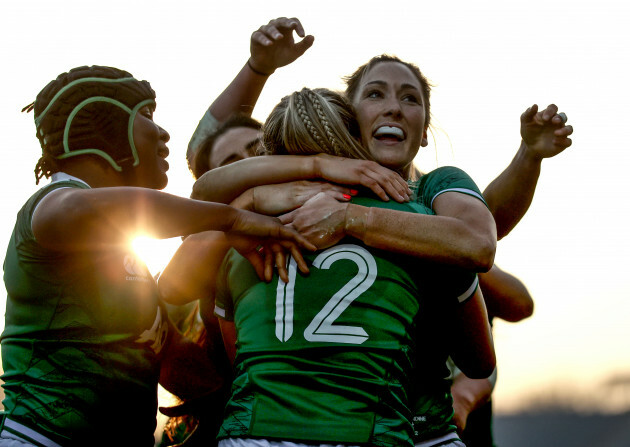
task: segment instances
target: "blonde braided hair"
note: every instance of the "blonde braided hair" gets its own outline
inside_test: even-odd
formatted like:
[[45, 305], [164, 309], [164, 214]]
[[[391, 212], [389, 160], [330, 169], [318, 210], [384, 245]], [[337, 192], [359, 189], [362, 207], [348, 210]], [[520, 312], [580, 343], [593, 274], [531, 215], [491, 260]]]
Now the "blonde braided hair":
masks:
[[310, 155], [323, 153], [351, 158], [373, 160], [370, 154], [362, 147], [358, 141], [360, 137], [354, 111], [349, 103], [342, 94], [326, 89], [303, 89], [283, 98], [273, 110], [263, 126], [263, 154], [295, 154]]
[[304, 125], [310, 134], [315, 140], [322, 149], [326, 149], [326, 145], [324, 140], [314, 125], [308, 113], [307, 113], [303, 98], [298, 92], [296, 92], [297, 112], [301, 119]]

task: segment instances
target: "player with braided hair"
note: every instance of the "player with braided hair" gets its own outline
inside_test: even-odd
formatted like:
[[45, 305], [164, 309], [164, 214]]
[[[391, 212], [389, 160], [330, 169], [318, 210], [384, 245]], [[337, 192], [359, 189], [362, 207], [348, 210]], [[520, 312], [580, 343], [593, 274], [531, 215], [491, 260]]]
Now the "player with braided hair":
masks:
[[[263, 283], [256, 279], [242, 257], [230, 250], [218, 271], [206, 264], [208, 286], [213, 290], [227, 351], [235, 362], [235, 378], [232, 395], [219, 436], [221, 446], [250, 445], [283, 446], [288, 441], [314, 445], [325, 443], [344, 443], [352, 445], [412, 445], [412, 425], [407, 396], [414, 352], [420, 348], [413, 336], [419, 315], [432, 306], [443, 306], [452, 314], [467, 311], [469, 325], [475, 325], [477, 338], [466, 348], [467, 356], [482, 358], [468, 370], [473, 375], [487, 376], [494, 366], [494, 355], [482, 298], [473, 273], [427, 262], [420, 265], [407, 257], [372, 248], [353, 238], [348, 238], [326, 250], [306, 257], [312, 264], [309, 276], [299, 275], [291, 260], [289, 280], [286, 284], [276, 277], [271, 283]], [[352, 108], [340, 94], [324, 89], [311, 90], [305, 88], [286, 97], [276, 106], [263, 126], [263, 147], [266, 153], [274, 154], [331, 154], [351, 158], [371, 159], [349, 130], [357, 128]], [[432, 213], [426, 204], [383, 202], [363, 192], [351, 202], [369, 207], [384, 207], [406, 213]], [[218, 240], [210, 249], [216, 252], [214, 263], [219, 264], [225, 249]], [[181, 256], [194, 245], [185, 240], [175, 257]], [[426, 189], [439, 188], [439, 183], [433, 183]], [[235, 354], [236, 336], [239, 350]]]
[[271, 112], [263, 127], [262, 154], [290, 154], [311, 155], [323, 153], [333, 155], [366, 160], [373, 160], [371, 156], [357, 141], [358, 129], [355, 117], [351, 107], [342, 95], [327, 89], [312, 89], [305, 88], [282, 99]]
[[[220, 386], [213, 368], [198, 347], [182, 338], [169, 323], [155, 283], [146, 266], [133, 253], [129, 242], [139, 231], [162, 239], [209, 230], [225, 231], [228, 240], [256, 265], [256, 270], [264, 277], [264, 260], [256, 249], [261, 243], [272, 254], [283, 245], [300, 257], [296, 247], [314, 248], [300, 236], [274, 219], [215, 203], [190, 200], [157, 191], [167, 185], [168, 133], [154, 122], [155, 95], [148, 82], [134, 79], [129, 73], [112, 67], [78, 67], [61, 75], [42, 90], [31, 107], [43, 153], [36, 169], [36, 180], [50, 176], [53, 181], [32, 195], [18, 214], [4, 264], [7, 299], [4, 331], [1, 338], [5, 397], [0, 432], [0, 445], [96, 446], [117, 444], [121, 433], [125, 434], [124, 445], [152, 446], [156, 420], [158, 378], [170, 391], [185, 398], [200, 392], [211, 393]], [[182, 371], [180, 362], [189, 354], [197, 356]], [[111, 429], [112, 416], [116, 416], [116, 430]], [[180, 375], [184, 372], [191, 375], [182, 381]]]
[[[371, 245], [455, 264], [474, 269], [487, 269], [491, 264], [484, 247], [484, 237], [487, 221], [475, 213], [488, 211], [453, 191], [436, 198], [434, 203], [437, 214], [443, 214], [447, 219], [427, 219], [423, 216], [388, 215], [382, 210], [358, 210], [351, 204], [320, 200], [309, 204], [290, 215], [293, 225], [308, 233], [314, 242], [329, 241], [334, 234], [352, 234]], [[420, 145], [426, 145], [426, 133], [430, 117], [429, 101], [430, 85], [415, 65], [407, 63], [393, 56], [382, 55], [374, 58], [348, 77], [346, 95], [358, 112], [362, 141], [379, 160], [407, 175], [414, 172], [412, 162]], [[483, 191], [495, 219], [499, 237], [505, 236], [526, 212], [533, 198], [543, 158], [555, 156], [571, 144], [570, 136], [573, 130], [554, 104], [541, 111], [534, 105], [521, 116], [522, 145], [509, 167]], [[247, 177], [237, 178], [231, 168], [202, 177], [194, 186], [194, 197], [228, 202], [240, 194], [248, 194], [251, 190], [269, 182], [280, 188], [279, 182], [322, 177], [342, 184], [357, 184], [364, 180], [381, 178], [382, 173], [373, 171], [369, 163], [339, 159], [333, 160], [318, 156], [278, 160], [244, 160], [238, 168], [248, 172]], [[416, 440], [424, 445], [433, 445], [429, 438], [445, 427], [454, 435], [455, 426], [451, 423], [439, 427], [420, 415]], [[414, 110], [414, 105], [423, 105], [424, 115], [421, 125], [411, 123], [408, 111]], [[403, 200], [405, 194], [397, 195], [395, 190], [392, 199]], [[215, 182], [223, 187], [219, 192], [214, 186]], [[446, 387], [441, 394], [448, 397], [449, 393]], [[401, 82], [401, 75], [406, 76], [408, 82]], [[231, 179], [235, 188], [227, 188]], [[455, 435], [451, 440], [458, 443]], [[442, 439], [436, 442], [449, 442]]]

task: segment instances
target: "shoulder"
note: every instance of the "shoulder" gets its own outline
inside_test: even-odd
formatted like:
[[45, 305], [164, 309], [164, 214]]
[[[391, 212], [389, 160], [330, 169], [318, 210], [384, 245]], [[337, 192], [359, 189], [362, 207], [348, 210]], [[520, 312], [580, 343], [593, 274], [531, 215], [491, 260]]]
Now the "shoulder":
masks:
[[476, 184], [473, 180], [466, 172], [459, 168], [451, 166], [445, 166], [436, 169], [424, 175], [416, 182], [411, 185], [412, 190], [416, 193], [416, 200], [431, 208], [436, 197], [446, 192], [457, 192], [473, 196], [485, 203], [481, 192]]

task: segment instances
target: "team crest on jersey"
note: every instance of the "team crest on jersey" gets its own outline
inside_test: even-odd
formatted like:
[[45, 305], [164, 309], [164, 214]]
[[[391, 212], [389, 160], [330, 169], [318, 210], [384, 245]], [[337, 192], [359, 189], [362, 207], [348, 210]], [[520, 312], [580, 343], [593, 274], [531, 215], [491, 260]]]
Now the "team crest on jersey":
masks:
[[124, 265], [125, 269], [128, 274], [125, 279], [128, 281], [140, 281], [144, 282], [149, 281], [149, 277], [148, 272], [145, 265], [135, 256], [130, 254], [126, 254], [124, 260]]
[[165, 344], [168, 333], [168, 326], [165, 320], [162, 316], [161, 308], [158, 307], [155, 321], [150, 329], [144, 331], [134, 342], [141, 343], [152, 342], [150, 346], [151, 350], [156, 354], [159, 354]]

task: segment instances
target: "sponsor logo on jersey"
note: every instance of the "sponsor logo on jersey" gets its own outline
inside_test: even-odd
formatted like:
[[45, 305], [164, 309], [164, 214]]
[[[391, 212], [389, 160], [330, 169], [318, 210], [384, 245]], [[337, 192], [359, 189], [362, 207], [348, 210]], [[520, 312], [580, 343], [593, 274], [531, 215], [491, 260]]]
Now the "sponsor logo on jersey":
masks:
[[124, 264], [125, 270], [129, 274], [125, 277], [127, 281], [140, 281], [144, 282], [149, 281], [149, 275], [145, 265], [136, 257], [130, 254], [126, 254], [124, 260]]

